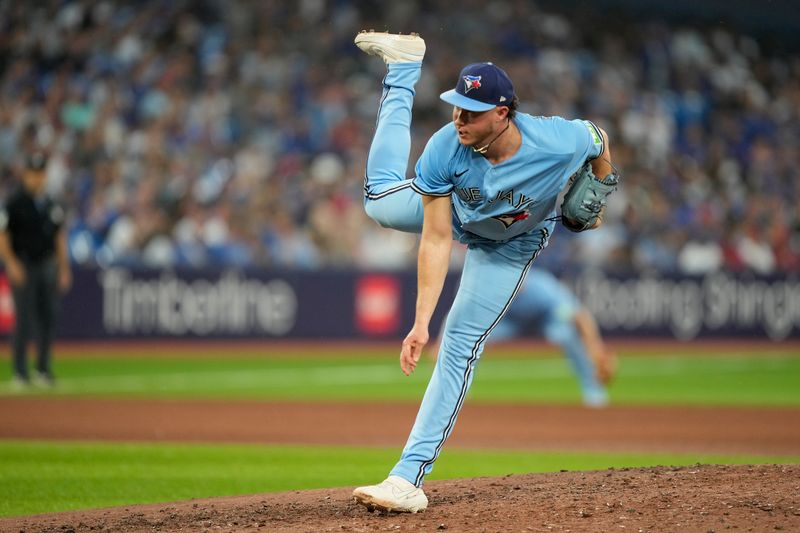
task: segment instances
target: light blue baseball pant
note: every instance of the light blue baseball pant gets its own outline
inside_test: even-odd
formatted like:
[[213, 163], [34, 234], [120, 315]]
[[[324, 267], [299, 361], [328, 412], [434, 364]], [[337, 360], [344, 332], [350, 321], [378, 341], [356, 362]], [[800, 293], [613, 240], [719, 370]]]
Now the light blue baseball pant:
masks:
[[605, 387], [597, 378], [595, 367], [588, 354], [586, 347], [579, 334], [577, 328], [572, 320], [551, 320], [544, 326], [543, 331], [545, 338], [561, 347], [571, 364], [580, 384], [583, 400], [586, 405], [602, 405], [608, 402], [608, 395]]
[[[454, 425], [474, 376], [474, 372], [488, 336], [501, 319], [521, 286], [531, 264], [544, 244], [544, 236], [538, 247], [511, 242], [503, 244], [471, 245], [467, 253], [459, 289], [445, 324], [437, 362], [410, 435], [400, 459], [391, 472], [419, 486], [430, 471]], [[405, 176], [410, 152], [410, 129], [414, 87], [421, 71], [421, 63], [401, 63], [389, 65], [379, 110], [375, 134], [368, 156], [365, 179], [365, 208], [368, 215], [383, 226], [410, 232], [421, 232], [423, 216], [420, 196], [414, 192]]]
[[383, 227], [419, 234], [422, 230], [423, 212], [421, 197], [411, 189], [411, 179], [405, 179], [411, 143], [410, 132], [414, 86], [421, 74], [421, 62], [391, 64], [383, 81], [383, 89], [375, 131], [368, 155], [364, 183], [366, 213]]
[[[605, 386], [597, 379], [595, 367], [575, 325], [573, 316], [567, 317], [547, 317], [537, 326], [543, 336], [550, 342], [559, 346], [563, 351], [571, 365], [579, 383], [584, 403], [588, 405], [601, 405], [608, 402], [608, 394]], [[521, 325], [526, 319], [524, 312], [516, 311], [513, 307], [508, 316], [498, 326], [493, 333], [492, 341], [501, 341], [516, 338], [521, 334]], [[523, 288], [521, 298], [524, 298], [527, 289]], [[515, 320], [516, 314], [520, 315], [519, 319]]]

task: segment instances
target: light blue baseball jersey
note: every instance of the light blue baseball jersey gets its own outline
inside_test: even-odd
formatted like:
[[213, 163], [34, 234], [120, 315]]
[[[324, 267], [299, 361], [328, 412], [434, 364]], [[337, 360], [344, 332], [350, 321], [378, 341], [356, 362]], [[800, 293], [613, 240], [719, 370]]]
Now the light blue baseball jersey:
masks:
[[602, 137], [594, 124], [584, 120], [568, 120], [558, 117], [539, 117], [518, 113], [513, 120], [520, 130], [522, 142], [518, 152], [509, 159], [496, 165], [491, 164], [485, 157], [459, 142], [455, 126], [449, 123], [432, 136], [417, 163], [412, 188], [420, 194], [432, 196], [452, 196], [454, 216], [454, 228], [459, 240], [467, 244], [485, 240], [503, 242], [525, 234], [551, 235], [555, 222], [557, 197], [571, 176], [588, 160], [596, 158], [604, 151]]

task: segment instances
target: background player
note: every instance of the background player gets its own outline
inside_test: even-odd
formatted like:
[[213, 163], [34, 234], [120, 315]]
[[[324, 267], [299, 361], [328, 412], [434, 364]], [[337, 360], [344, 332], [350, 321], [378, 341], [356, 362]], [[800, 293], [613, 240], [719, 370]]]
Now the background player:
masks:
[[595, 320], [589, 311], [581, 305], [576, 296], [552, 274], [542, 269], [531, 268], [524, 286], [501, 322], [492, 333], [491, 341], [500, 341], [512, 339], [531, 329], [542, 335], [549, 341], [560, 346], [567, 357], [579, 381], [584, 405], [591, 407], [602, 407], [608, 404], [607, 384], [613, 377], [616, 365], [616, 358], [603, 341]]
[[545, 246], [555, 226], [557, 198], [571, 176], [577, 176], [572, 188], [599, 183], [606, 189], [592, 190], [594, 214], [575, 226], [573, 217], [567, 217], [572, 228], [588, 229], [598, 225], [606, 196], [616, 184], [606, 134], [588, 121], [536, 117], [516, 113], [517, 101], [511, 81], [503, 70], [490, 63], [470, 64], [461, 71], [454, 89], [441, 94], [441, 99], [453, 106], [453, 120], [431, 137], [416, 166], [414, 180], [404, 179], [410, 150], [410, 128], [414, 86], [420, 75], [426, 45], [420, 37], [371, 32], [358, 34], [355, 42], [364, 52], [381, 57], [388, 65], [373, 141], [370, 148], [365, 175], [365, 207], [369, 215], [385, 227], [422, 232], [418, 261], [418, 291], [415, 324], [403, 342], [399, 363], [404, 373], [412, 373], [429, 338], [428, 327], [447, 273], [453, 235], [468, 246], [460, 285], [446, 321], [436, 365], [405, 448], [399, 460], [384, 483], [355, 489], [353, 498], [367, 507], [414, 513], [427, 507], [427, 498], [420, 487], [452, 431], [485, 343], [520, 289], [530, 265]]

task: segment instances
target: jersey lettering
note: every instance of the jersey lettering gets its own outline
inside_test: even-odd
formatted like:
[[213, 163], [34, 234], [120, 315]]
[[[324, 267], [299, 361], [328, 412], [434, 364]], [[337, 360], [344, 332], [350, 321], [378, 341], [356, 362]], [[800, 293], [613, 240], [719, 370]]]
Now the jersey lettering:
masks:
[[506, 201], [511, 206], [517, 209], [524, 209], [535, 203], [535, 200], [521, 193], [520, 192], [515, 202], [514, 195], [514, 190], [509, 190], [507, 191], [503, 190], [498, 192], [495, 198], [489, 201], [489, 203], [493, 203], [497, 201]]
[[479, 188], [471, 187], [469, 188], [456, 188], [456, 193], [464, 202], [469, 203], [474, 203], [484, 199]]

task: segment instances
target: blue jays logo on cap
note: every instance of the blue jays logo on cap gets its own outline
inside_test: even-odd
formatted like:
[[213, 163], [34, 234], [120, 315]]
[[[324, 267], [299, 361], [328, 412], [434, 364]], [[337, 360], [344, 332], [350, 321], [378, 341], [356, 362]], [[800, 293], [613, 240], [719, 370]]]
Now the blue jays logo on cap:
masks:
[[456, 87], [441, 94], [440, 99], [454, 106], [470, 111], [480, 112], [490, 110], [497, 106], [509, 106], [514, 99], [514, 89], [510, 79], [504, 70], [491, 63], [473, 63], [463, 68]]
[[463, 78], [465, 85], [464, 92], [468, 93], [470, 90], [480, 88], [481, 86], [480, 79], [481, 81], [481, 76], [466, 75]]

